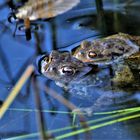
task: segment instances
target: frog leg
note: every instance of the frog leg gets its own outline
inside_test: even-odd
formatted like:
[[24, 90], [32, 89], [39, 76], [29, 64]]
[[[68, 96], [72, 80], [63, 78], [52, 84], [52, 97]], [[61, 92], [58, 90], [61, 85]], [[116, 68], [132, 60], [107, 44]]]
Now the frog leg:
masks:
[[121, 86], [125, 86], [133, 82], [134, 80], [134, 76], [131, 70], [127, 64], [123, 63], [118, 63], [120, 64], [116, 64], [114, 67], [114, 72], [115, 74], [113, 78], [112, 79], [113, 84], [116, 85]]
[[58, 81], [55, 81], [56, 85], [63, 88], [65, 91], [68, 91], [68, 87], [66, 83], [62, 83]]
[[140, 47], [140, 36], [129, 36], [130, 40], [134, 42]]
[[126, 62], [132, 70], [140, 70], [140, 52], [138, 52], [132, 55], [127, 59], [125, 60]]
[[84, 107], [78, 108], [73, 110], [74, 113], [78, 113], [81, 112], [86, 115], [89, 116], [89, 117], [94, 115], [94, 113], [99, 111], [100, 110], [104, 110], [105, 108], [106, 107], [110, 105], [114, 104], [114, 99], [118, 97], [117, 93], [116, 96], [113, 92], [109, 92], [107, 93], [106, 93], [99, 97], [93, 105], [89, 107]]

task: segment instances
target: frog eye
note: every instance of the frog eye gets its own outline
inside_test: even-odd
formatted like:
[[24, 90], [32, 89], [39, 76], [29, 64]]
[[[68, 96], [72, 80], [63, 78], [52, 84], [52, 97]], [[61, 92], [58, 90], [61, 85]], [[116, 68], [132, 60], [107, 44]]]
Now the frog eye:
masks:
[[62, 67], [61, 72], [62, 75], [70, 76], [74, 74], [75, 73], [75, 69], [74, 68], [65, 66], [66, 67]]
[[91, 58], [95, 58], [97, 55], [95, 52], [91, 51], [88, 53], [88, 57]]

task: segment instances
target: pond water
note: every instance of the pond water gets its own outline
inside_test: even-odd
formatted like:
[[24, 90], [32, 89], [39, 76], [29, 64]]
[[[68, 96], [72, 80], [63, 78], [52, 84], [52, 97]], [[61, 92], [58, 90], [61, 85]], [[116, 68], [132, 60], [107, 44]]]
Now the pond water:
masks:
[[[9, 7], [4, 0], [0, 0], [0, 6], [0, 72], [1, 75], [0, 80], [0, 104], [2, 105], [10, 93], [17, 81], [29, 64], [36, 63], [38, 57], [44, 53], [50, 53], [52, 50], [57, 49], [61, 51], [70, 51], [77, 46], [84, 40], [91, 40], [121, 32], [136, 35], [140, 35], [139, 25], [140, 23], [140, 0], [116, 0], [112, 1], [108, 0], [103, 0], [103, 8], [100, 4], [98, 0], [81, 0], [80, 4], [79, 4], [71, 10], [50, 20], [39, 20], [31, 23], [32, 30], [32, 37], [30, 41], [26, 40], [25, 34], [23, 26], [23, 22], [21, 22], [17, 25], [17, 29], [13, 38], [13, 34], [16, 26], [15, 22], [12, 24], [8, 22], [8, 16], [11, 11]], [[92, 135], [89, 139], [100, 140], [138, 140], [140, 136], [140, 117], [134, 117], [139, 115], [140, 95], [140, 90], [134, 88], [130, 90], [128, 89], [115, 90], [111, 89], [106, 90], [102, 87], [97, 89], [93, 87], [88, 89], [82, 94], [79, 92], [67, 94], [63, 89], [57, 86], [54, 81], [50, 80], [38, 73], [38, 68], [36, 68], [37, 81], [42, 85], [46, 84], [50, 88], [60, 95], [64, 96], [75, 105], [78, 107], [87, 107], [92, 106], [95, 101], [99, 96], [108, 95], [110, 99], [106, 99], [104, 104], [109, 104], [111, 99], [112, 106], [97, 109], [91, 117], [85, 116], [88, 125], [91, 130]], [[32, 80], [30, 77], [16, 98], [0, 121], [0, 139], [7, 139], [11, 140], [24, 139], [41, 139], [39, 131], [40, 130], [40, 126], [37, 115], [35, 97], [36, 91]], [[49, 132], [55, 139], [88, 139], [87, 135], [82, 132], [82, 127], [79, 122], [78, 116], [77, 115], [74, 124], [77, 125], [77, 128], [72, 127], [73, 117], [70, 112], [70, 110], [57, 100], [46, 94], [41, 85], [39, 89], [40, 102], [43, 114], [43, 123], [45, 130]], [[19, 0], [12, 0], [16, 6], [21, 4]], [[102, 72], [109, 77], [109, 70], [106, 69]], [[116, 113], [111, 112], [113, 111], [122, 110], [123, 108], [125, 111], [119, 111]], [[79, 129], [79, 135], [75, 135], [73, 132], [77, 132]], [[132, 108], [132, 110], [126, 111], [128, 108]], [[121, 95], [118, 99], [114, 97]]]

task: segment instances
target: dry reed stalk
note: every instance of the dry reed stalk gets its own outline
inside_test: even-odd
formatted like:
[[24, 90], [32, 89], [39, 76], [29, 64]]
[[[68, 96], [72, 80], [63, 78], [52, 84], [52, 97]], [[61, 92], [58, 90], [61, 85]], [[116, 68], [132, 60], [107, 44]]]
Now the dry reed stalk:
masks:
[[0, 118], [1, 120], [3, 116], [8, 108], [12, 103], [16, 97], [23, 86], [29, 77], [30, 77], [34, 70], [34, 66], [33, 65], [29, 65], [26, 70], [18, 81], [15, 86], [12, 90], [7, 98], [4, 102], [0, 109]]

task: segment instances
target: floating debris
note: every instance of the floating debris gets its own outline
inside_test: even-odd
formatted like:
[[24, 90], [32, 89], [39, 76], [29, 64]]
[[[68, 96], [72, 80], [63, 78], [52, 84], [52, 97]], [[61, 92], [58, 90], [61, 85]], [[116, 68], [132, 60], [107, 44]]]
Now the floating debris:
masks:
[[71, 9], [75, 6], [81, 1], [79, 0], [39, 0], [33, 1], [35, 0], [28, 0], [30, 1], [26, 2], [24, 6], [18, 9], [17, 14], [16, 12], [16, 17], [20, 19], [30, 18], [28, 19], [32, 20], [43, 19], [47, 18], [51, 18], [63, 13]]

